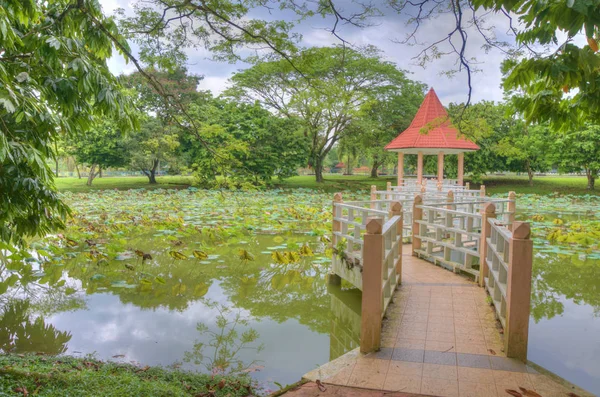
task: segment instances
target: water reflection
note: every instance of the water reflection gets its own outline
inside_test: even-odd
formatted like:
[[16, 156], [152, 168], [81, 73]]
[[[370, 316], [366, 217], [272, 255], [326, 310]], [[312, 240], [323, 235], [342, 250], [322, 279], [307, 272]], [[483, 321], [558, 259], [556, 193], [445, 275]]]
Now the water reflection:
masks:
[[531, 316], [537, 322], [543, 319], [549, 319], [565, 313], [565, 299], [571, 301], [577, 305], [589, 305], [594, 317], [598, 317], [600, 313], [600, 260], [588, 259], [585, 254], [574, 253], [568, 255], [555, 253], [549, 254], [538, 253], [535, 258], [533, 269], [532, 300]]
[[343, 289], [338, 286], [330, 286], [329, 290], [331, 302], [330, 339], [330, 348], [329, 359], [334, 360], [349, 351], [359, 347], [360, 340], [361, 318], [361, 292], [357, 289]]
[[43, 317], [31, 318], [29, 313], [30, 305], [28, 301], [12, 301], [4, 306], [0, 320], [0, 350], [6, 353], [43, 353], [55, 355], [63, 353], [67, 350], [67, 344], [71, 339], [71, 333], [57, 330], [53, 325], [46, 323]]
[[241, 312], [215, 302], [206, 302], [207, 308], [215, 309], [218, 313], [215, 320], [216, 329], [212, 330], [210, 326], [201, 322], [196, 325], [196, 329], [204, 339], [208, 338], [208, 342], [196, 340], [192, 350], [185, 352], [183, 360], [201, 366], [210, 373], [217, 374], [238, 374], [244, 372], [249, 372], [257, 368], [258, 360], [246, 362], [240, 358], [239, 354], [242, 350], [247, 351], [253, 351], [256, 355], [264, 349], [264, 345], [256, 345], [255, 343], [259, 338], [258, 332], [249, 326], [250, 321], [242, 316]]

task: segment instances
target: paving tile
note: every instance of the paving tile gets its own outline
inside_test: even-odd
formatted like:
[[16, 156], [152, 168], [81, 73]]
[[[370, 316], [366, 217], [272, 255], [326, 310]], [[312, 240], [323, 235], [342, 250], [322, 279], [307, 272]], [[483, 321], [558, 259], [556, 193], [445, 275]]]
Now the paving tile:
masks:
[[428, 325], [435, 324], [444, 324], [448, 326], [448, 327], [452, 327], [455, 325], [453, 317], [430, 316], [429, 316], [428, 319]]
[[426, 340], [428, 334], [424, 331], [412, 330], [407, 330], [405, 331], [399, 332], [397, 336], [397, 339], [401, 338], [412, 339]]
[[425, 351], [424, 360], [425, 363], [437, 364], [446, 365], [456, 365], [456, 353], [452, 352]]
[[346, 385], [351, 375], [355, 365], [350, 365], [342, 369], [336, 373], [322, 379], [323, 382], [332, 384], [341, 385]]
[[445, 365], [425, 363], [423, 365], [423, 376], [433, 378], [439, 379], [456, 380], [458, 379], [457, 367], [453, 365]]
[[395, 392], [412, 393], [420, 393], [421, 387], [422, 378], [419, 376], [408, 376], [388, 375], [385, 380], [383, 390]]
[[454, 328], [453, 324], [437, 323], [429, 323], [427, 328], [427, 332], [438, 332], [449, 333], [454, 332]]
[[418, 339], [404, 338], [400, 338], [396, 339], [394, 347], [399, 348], [405, 348], [412, 349], [421, 350], [425, 349], [426, 344], [425, 340]]
[[[535, 390], [536, 392], [544, 397], [563, 397], [571, 395], [575, 395], [577, 396], [581, 395], [574, 391], [562, 387], [558, 389], [552, 389], [536, 388]], [[569, 394], [569, 393], [573, 393], [574, 394]]]
[[445, 317], [454, 318], [454, 314], [453, 311], [443, 310], [432, 310], [430, 309], [428, 313], [429, 317], [435, 316], [436, 317]]
[[366, 354], [363, 358], [366, 359], [373, 359], [390, 360], [394, 349], [391, 347], [382, 347], [379, 351]]
[[395, 347], [396, 341], [398, 339], [394, 336], [387, 336], [383, 337], [382, 335], [381, 342], [381, 346], [384, 347], [388, 347], [392, 348]]
[[520, 386], [529, 389], [533, 389], [534, 387], [527, 373], [506, 371], [500, 371], [494, 370], [494, 379], [497, 386], [500, 385], [506, 388], [518, 390]]
[[470, 333], [466, 333], [456, 332], [456, 342], [472, 343], [485, 344], [485, 340], [483, 335], [480, 330], [480, 333], [474, 332]]
[[521, 362], [515, 359], [505, 358], [507, 357], [490, 356], [491, 369], [498, 370], [517, 372], [526, 372], [526, 366]]
[[549, 390], [551, 389], [558, 390], [562, 390], [563, 386], [549, 377], [538, 373], [535, 374], [529, 373], [529, 378], [531, 381], [534, 388], [539, 389], [537, 388]]
[[398, 330], [398, 335], [400, 335], [405, 332], [410, 332], [415, 331], [422, 332], [426, 332], [428, 328], [428, 323], [424, 322], [403, 322], [400, 326]]
[[[494, 397], [498, 396], [496, 386], [493, 384], [478, 383], [461, 381], [459, 380], [458, 384], [459, 388], [459, 397]], [[502, 394], [503, 396], [508, 394]]]
[[426, 312], [421, 312], [417, 313], [405, 314], [404, 315], [402, 319], [403, 322], [428, 322], [428, 313]]
[[412, 362], [398, 361], [391, 361], [390, 366], [388, 370], [388, 376], [392, 375], [403, 376], [422, 376], [423, 372], [423, 363]]
[[476, 383], [495, 384], [494, 374], [491, 369], [480, 368], [462, 367], [457, 367], [458, 371], [458, 379], [460, 383], [462, 381]]
[[427, 340], [425, 344], [425, 349], [428, 350], [444, 352], [455, 352], [455, 343], [453, 342], [444, 342]]
[[392, 360], [401, 361], [415, 362], [422, 363], [424, 358], [424, 350], [419, 349], [395, 348], [392, 356]]
[[485, 355], [489, 354], [486, 345], [481, 343], [472, 343], [460, 341], [457, 340], [456, 345], [456, 352], [461, 353], [476, 354]]
[[389, 368], [390, 360], [385, 360], [373, 358], [369, 359], [363, 357], [359, 357], [356, 361], [354, 368], [355, 371], [375, 373], [381, 373], [386, 374]]
[[455, 336], [454, 332], [427, 332], [426, 337], [427, 340], [437, 341], [442, 342], [454, 342], [455, 340]]
[[373, 389], [381, 390], [383, 388], [386, 377], [386, 373], [372, 373], [365, 371], [360, 371], [355, 367], [347, 383], [347, 386], [366, 388]]
[[423, 377], [421, 385], [421, 394], [436, 396], [457, 397], [458, 395], [458, 381], [430, 378]]
[[462, 353], [457, 353], [457, 365], [463, 367], [484, 368], [489, 369], [491, 368], [489, 356], [485, 355], [470, 354]]

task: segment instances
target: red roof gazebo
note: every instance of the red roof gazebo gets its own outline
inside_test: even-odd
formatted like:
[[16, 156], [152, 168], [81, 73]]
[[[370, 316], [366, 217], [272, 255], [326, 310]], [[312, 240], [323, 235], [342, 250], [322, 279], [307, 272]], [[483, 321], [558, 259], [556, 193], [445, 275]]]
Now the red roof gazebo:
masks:
[[451, 125], [447, 112], [434, 91], [431, 87], [409, 127], [401, 133], [386, 146], [385, 150], [398, 152], [398, 185], [402, 185], [404, 170], [404, 154], [418, 154], [417, 182], [422, 184], [423, 170], [423, 155], [438, 154], [438, 181], [443, 181], [443, 163], [445, 154], [458, 154], [458, 184], [463, 185], [464, 169], [464, 152], [479, 150], [479, 146], [459, 135], [458, 131]]

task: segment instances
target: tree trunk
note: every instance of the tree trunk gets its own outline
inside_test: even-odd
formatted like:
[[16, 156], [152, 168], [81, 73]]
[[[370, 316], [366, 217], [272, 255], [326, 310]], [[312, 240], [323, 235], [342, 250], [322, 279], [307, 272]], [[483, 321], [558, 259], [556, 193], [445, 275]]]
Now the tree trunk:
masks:
[[590, 190], [595, 190], [595, 182], [597, 171], [598, 170], [594, 170], [586, 169], [586, 174], [588, 183], [587, 184], [587, 189]]
[[149, 175], [147, 174], [149, 181], [150, 184], [155, 184], [157, 183], [156, 178], [156, 172], [159, 164], [159, 160], [158, 159], [154, 159], [156, 160], [153, 160], [153, 165], [150, 171]]
[[323, 181], [323, 162], [322, 164], [323, 159], [317, 156], [314, 166], [316, 182], [318, 183], [322, 183]]
[[87, 186], [91, 186], [94, 179], [97, 173], [95, 172], [97, 165], [98, 164], [92, 164], [90, 168], [89, 174], [88, 177], [86, 184]]
[[530, 164], [531, 163], [527, 162], [527, 170], [529, 181], [529, 186], [533, 186], [533, 179], [534, 173], [530, 166]]
[[377, 161], [374, 161], [371, 170], [371, 177], [373, 178], [377, 178], [378, 176], [378, 169], [380, 165], [381, 164]]
[[350, 155], [347, 156], [346, 173], [348, 175], [352, 175], [351, 160], [351, 159]]
[[98, 177], [101, 178], [103, 177], [102, 173], [102, 169], [99, 165], [98, 169], [99, 167]]
[[75, 162], [75, 167], [78, 177], [78, 179], [82, 179], [81, 178], [80, 170], [79, 170], [77, 162]]

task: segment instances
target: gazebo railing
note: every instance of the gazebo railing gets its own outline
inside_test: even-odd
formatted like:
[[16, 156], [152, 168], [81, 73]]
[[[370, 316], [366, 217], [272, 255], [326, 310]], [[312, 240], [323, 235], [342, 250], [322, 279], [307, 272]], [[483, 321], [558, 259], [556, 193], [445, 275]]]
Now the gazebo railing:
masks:
[[[461, 271], [472, 274], [475, 278], [479, 280], [481, 263], [480, 254], [482, 226], [482, 214], [486, 206], [493, 202], [496, 210], [494, 216], [509, 229], [514, 221], [515, 199], [496, 199], [490, 198], [473, 200], [469, 198], [464, 198], [459, 201], [448, 200], [445, 204], [423, 202], [423, 197], [419, 195], [415, 199], [412, 216], [413, 221], [412, 234], [413, 250], [418, 256], [455, 271]], [[510, 196], [514, 196], [513, 192]]]

